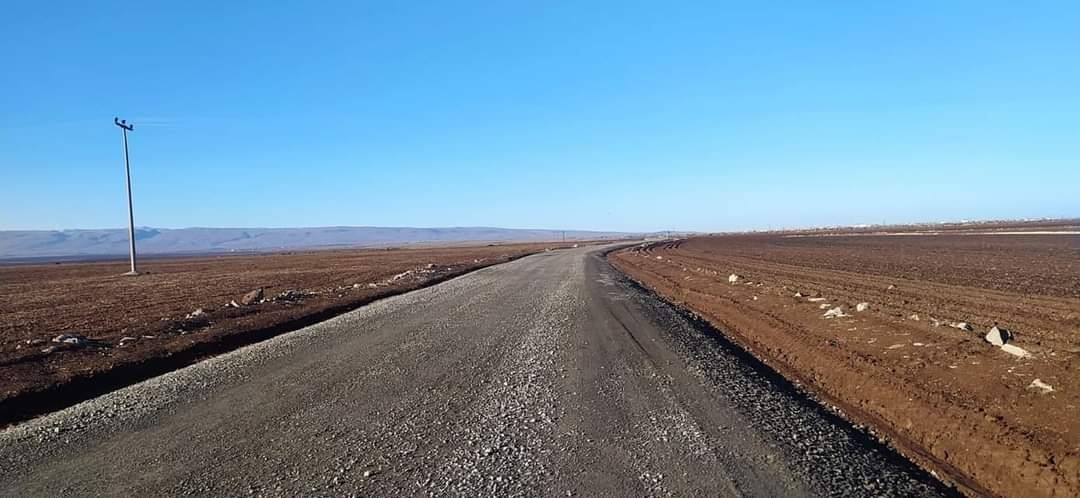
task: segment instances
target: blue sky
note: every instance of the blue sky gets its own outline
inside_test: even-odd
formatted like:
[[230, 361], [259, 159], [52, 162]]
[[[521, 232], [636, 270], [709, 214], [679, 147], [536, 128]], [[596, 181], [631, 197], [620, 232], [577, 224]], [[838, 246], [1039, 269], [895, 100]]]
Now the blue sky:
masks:
[[103, 2], [9, 3], [0, 19], [0, 229], [102, 228], [126, 225], [120, 132], [110, 122], [116, 114], [136, 124], [131, 140], [137, 224], [144, 226], [488, 226], [631, 230], [714, 230], [957, 219], [1080, 216], [1080, 4], [1073, 2], [777, 2], [766, 5], [714, 2]]

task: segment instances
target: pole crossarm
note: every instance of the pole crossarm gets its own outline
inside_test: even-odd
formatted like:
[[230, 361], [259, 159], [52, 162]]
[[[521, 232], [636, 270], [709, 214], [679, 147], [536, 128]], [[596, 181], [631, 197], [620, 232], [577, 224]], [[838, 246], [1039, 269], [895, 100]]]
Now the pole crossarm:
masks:
[[133, 124], [127, 124], [126, 120], [122, 120], [114, 116], [114, 124], [128, 131], [133, 131], [134, 127]]

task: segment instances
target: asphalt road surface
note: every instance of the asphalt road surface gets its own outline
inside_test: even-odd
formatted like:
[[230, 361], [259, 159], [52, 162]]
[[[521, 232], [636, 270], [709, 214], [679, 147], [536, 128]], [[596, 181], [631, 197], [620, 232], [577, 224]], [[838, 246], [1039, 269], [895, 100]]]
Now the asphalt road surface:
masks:
[[166, 495], [263, 496], [516, 496], [933, 496], [953, 494], [951, 490], [806, 397], [718, 337], [717, 333], [633, 285], [607, 264], [597, 247], [543, 253], [486, 269], [426, 289], [381, 301], [331, 320], [188, 367], [0, 432], [0, 496]]

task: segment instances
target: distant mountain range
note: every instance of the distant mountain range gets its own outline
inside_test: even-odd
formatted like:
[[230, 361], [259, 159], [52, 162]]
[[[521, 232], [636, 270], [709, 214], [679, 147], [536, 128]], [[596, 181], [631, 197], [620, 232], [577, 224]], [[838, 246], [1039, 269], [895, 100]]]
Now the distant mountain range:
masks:
[[[615, 232], [574, 231], [472, 227], [428, 228], [366, 227], [314, 227], [310, 228], [194, 228], [172, 229], [140, 228], [136, 230], [137, 251], [141, 254], [166, 254], [244, 252], [345, 247], [370, 247], [442, 243], [533, 241], [578, 240], [628, 237], [636, 234]], [[34, 259], [78, 259], [127, 255], [128, 237], [126, 228], [50, 231], [0, 231], [0, 259], [9, 260]]]

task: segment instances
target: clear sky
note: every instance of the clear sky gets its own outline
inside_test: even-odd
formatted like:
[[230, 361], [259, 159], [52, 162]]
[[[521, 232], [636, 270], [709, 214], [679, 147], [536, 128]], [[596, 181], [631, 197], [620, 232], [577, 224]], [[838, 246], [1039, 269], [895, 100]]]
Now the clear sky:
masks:
[[121, 137], [111, 121], [115, 114], [136, 123], [131, 140], [137, 225], [143, 226], [486, 226], [632, 230], [717, 230], [956, 219], [1080, 216], [1080, 3], [995, 1], [861, 2], [370, 2], [25, 2], [6, 3], [0, 26], [0, 229], [104, 228], [126, 226]]

